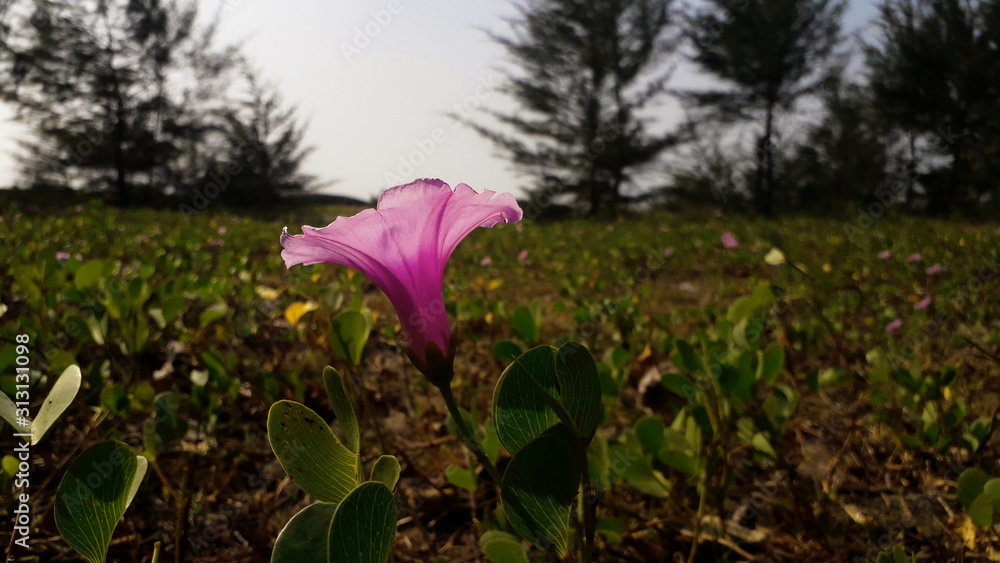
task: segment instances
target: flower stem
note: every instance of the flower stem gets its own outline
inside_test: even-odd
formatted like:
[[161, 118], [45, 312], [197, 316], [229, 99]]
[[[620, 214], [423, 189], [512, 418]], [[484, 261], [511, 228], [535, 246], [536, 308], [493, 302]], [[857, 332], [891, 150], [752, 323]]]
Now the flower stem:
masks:
[[500, 474], [496, 468], [484, 453], [477, 439], [470, 431], [466, 425], [465, 421], [458, 408], [451, 388], [450, 383], [438, 386], [450, 414], [461, 436], [463, 442], [472, 452], [478, 462], [480, 463], [495, 482], [498, 487], [501, 483], [501, 478]]

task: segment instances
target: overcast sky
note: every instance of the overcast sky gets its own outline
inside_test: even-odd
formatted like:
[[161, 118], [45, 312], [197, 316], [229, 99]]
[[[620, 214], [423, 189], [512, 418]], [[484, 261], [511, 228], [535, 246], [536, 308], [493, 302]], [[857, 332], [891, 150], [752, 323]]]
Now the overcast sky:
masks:
[[[487, 141], [447, 117], [447, 113], [463, 107], [473, 113], [480, 105], [503, 106], [500, 95], [492, 92], [501, 79], [497, 72], [504, 52], [490, 41], [480, 29], [505, 30], [500, 18], [511, 13], [511, 0], [353, 0], [347, 3], [324, 0], [200, 0], [206, 10], [222, 9], [221, 39], [226, 42], [243, 42], [245, 53], [267, 79], [276, 83], [287, 100], [298, 105], [301, 118], [308, 122], [307, 142], [317, 148], [305, 164], [305, 171], [334, 182], [327, 191], [366, 199], [383, 191], [395, 178], [438, 177], [452, 184], [463, 182], [475, 187], [518, 192], [519, 180]], [[21, 128], [9, 121], [11, 110], [0, 105], [0, 185], [9, 185], [17, 178], [9, 155]], [[861, 30], [873, 16], [875, 0], [851, 0], [846, 26], [849, 31]], [[681, 69], [673, 78], [675, 88], [697, 79], [690, 69]], [[664, 120], [675, 120], [680, 116], [673, 103], [663, 105]]]

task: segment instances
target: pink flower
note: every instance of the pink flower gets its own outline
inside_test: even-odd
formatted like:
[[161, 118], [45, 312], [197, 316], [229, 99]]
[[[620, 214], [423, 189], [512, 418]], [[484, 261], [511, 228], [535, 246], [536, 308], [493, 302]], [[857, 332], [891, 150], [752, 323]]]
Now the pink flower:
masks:
[[669, 257], [673, 255], [674, 253], [674, 249], [673, 247], [669, 247], [664, 250], [664, 256]]
[[723, 232], [721, 236], [721, 240], [724, 248], [730, 249], [738, 247], [739, 243], [733, 233], [729, 232]]
[[67, 260], [71, 257], [70, 253], [66, 252], [57, 252], [55, 256], [57, 260]]
[[324, 228], [303, 227], [303, 235], [289, 235], [286, 228], [281, 237], [282, 255], [287, 267], [328, 262], [349, 266], [362, 272], [384, 291], [398, 314], [403, 329], [399, 339], [407, 345], [408, 354], [415, 365], [439, 387], [450, 382], [453, 353], [450, 327], [443, 301], [443, 277], [445, 266], [458, 244], [477, 227], [491, 227], [499, 223], [519, 221], [523, 215], [513, 196], [488, 190], [478, 193], [466, 184], [459, 184], [453, 189], [441, 180], [425, 179], [386, 190], [379, 199], [376, 209], [367, 209], [351, 217], [340, 217]]
[[886, 331], [893, 335], [897, 335], [903, 324], [902, 319], [895, 319], [886, 326]]
[[220, 234], [224, 234], [227, 232], [227, 228], [224, 226], [220, 226], [217, 230], [218, 233]]
[[915, 308], [919, 310], [925, 310], [929, 307], [932, 302], [932, 297], [928, 296], [915, 304]]
[[944, 267], [938, 264], [936, 264], [926, 269], [925, 273], [932, 276], [941, 274], [945, 271]]
[[610, 223], [607, 227], [607, 231], [612, 232], [616, 229], [615, 228], [614, 225], [610, 225]]
[[892, 254], [890, 250], [887, 250], [883, 251], [878, 254], [878, 258], [884, 260], [891, 258]]
[[917, 253], [914, 253], [907, 257], [907, 262], [912, 263], [919, 262], [922, 258], [921, 254]]
[[527, 250], [523, 250], [519, 253], [518, 258], [518, 262], [522, 262], [526, 260], [528, 256], [528, 252]]
[[214, 239], [209, 242], [210, 246], [215, 247], [219, 247], [223, 246], [224, 242], [220, 239]]
[[74, 211], [77, 213], [79, 213], [83, 211], [83, 205], [79, 205], [74, 206]]
[[487, 256], [488, 257], [484, 257], [480, 262], [480, 265], [485, 267], [490, 265], [492, 261], [491, 262], [491, 258]]

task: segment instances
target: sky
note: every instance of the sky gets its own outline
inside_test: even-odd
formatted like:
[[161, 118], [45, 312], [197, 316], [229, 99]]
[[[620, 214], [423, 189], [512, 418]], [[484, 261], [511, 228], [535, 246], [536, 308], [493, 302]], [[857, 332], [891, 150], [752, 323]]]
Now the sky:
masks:
[[[438, 177], [451, 184], [466, 183], [475, 188], [519, 193], [524, 182], [487, 140], [447, 116], [452, 111], [474, 119], [482, 108], [511, 108], [511, 103], [495, 90], [502, 82], [504, 51], [490, 40], [484, 30], [503, 32], [507, 28], [500, 18], [512, 14], [512, 0], [353, 0], [347, 3], [322, 0], [199, 0], [206, 13], [221, 10], [220, 41], [238, 44], [265, 79], [276, 85], [287, 102], [297, 105], [300, 117], [307, 126], [306, 143], [315, 147], [303, 170], [331, 183], [324, 191], [368, 200], [386, 188], [419, 177]], [[24, 129], [10, 120], [13, 110], [0, 104], [0, 186], [13, 184], [17, 176], [11, 153]], [[864, 30], [875, 13], [875, 0], [851, 0], [845, 23], [847, 32]], [[702, 79], [694, 69], [682, 64], [672, 79], [671, 87], [682, 88]], [[665, 103], [659, 110], [665, 123], [680, 120], [677, 104]]]

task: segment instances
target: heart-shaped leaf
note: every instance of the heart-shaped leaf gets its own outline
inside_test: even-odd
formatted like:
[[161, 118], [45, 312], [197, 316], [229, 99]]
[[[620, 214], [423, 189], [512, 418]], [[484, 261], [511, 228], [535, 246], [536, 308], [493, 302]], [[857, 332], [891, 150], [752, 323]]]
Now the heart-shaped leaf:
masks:
[[79, 366], [73, 365], [66, 368], [56, 381], [31, 424], [32, 432], [32, 444], [37, 444], [52, 425], [74, 400], [81, 386], [82, 376]]
[[580, 480], [580, 468], [576, 462], [577, 456], [565, 439], [553, 433], [546, 433], [525, 445], [516, 453], [505, 471], [501, 488], [501, 498], [506, 516], [517, 533], [542, 548], [563, 556], [568, 553], [570, 507], [575, 498]]
[[957, 482], [957, 496], [959, 501], [966, 510], [970, 508], [973, 502], [983, 491], [984, 486], [990, 479], [986, 473], [977, 468], [969, 468], [960, 475]]
[[352, 452], [338, 440], [327, 423], [312, 410], [301, 404], [285, 400], [274, 403], [269, 412], [267, 426], [272, 449], [286, 472], [300, 488], [310, 495], [324, 502], [339, 503], [357, 486], [360, 475], [360, 463], [358, 455]]
[[354, 563], [385, 563], [391, 555], [398, 520], [395, 501], [391, 492], [383, 483], [369, 481], [360, 485], [349, 494], [338, 506], [329, 530], [328, 557], [329, 563], [349, 562]]
[[494, 393], [493, 414], [499, 438], [508, 451], [515, 453], [526, 444], [561, 421], [577, 436], [590, 442], [603, 415], [601, 382], [597, 366], [587, 349], [580, 344], [568, 343], [557, 350], [549, 346], [537, 347], [520, 356], [502, 374]]
[[521, 338], [530, 343], [536, 341], [539, 336], [537, 323], [531, 311], [526, 307], [520, 307], [514, 311], [511, 318], [511, 322], [515, 330]]
[[65, 541], [91, 563], [102, 563], [106, 560], [107, 552], [114, 530], [134, 496], [146, 470], [146, 459], [137, 457], [129, 447], [113, 440], [93, 445], [77, 458], [64, 476], [57, 490], [54, 511], [56, 526]]
[[363, 351], [368, 339], [372, 325], [371, 320], [360, 312], [354, 311], [347, 311], [335, 317], [330, 328], [329, 339], [333, 353], [339, 358], [356, 366], [360, 364]]
[[525, 445], [539, 436], [546, 430], [559, 422], [559, 417], [549, 406], [546, 394], [552, 396], [556, 394], [557, 381], [554, 357], [556, 349], [550, 346], [540, 346], [523, 354], [505, 369], [496, 386], [493, 399], [493, 416], [501, 442], [510, 453], [515, 454]]
[[589, 441], [595, 433], [603, 415], [601, 386], [596, 363], [590, 353], [583, 345], [573, 342], [569, 342], [560, 347], [556, 355], [556, 375], [562, 404], [571, 418], [572, 425], [578, 435]]
[[323, 380], [330, 402], [339, 422], [346, 447], [353, 453], [358, 454], [360, 450], [360, 431], [353, 404], [348, 394], [345, 383], [337, 370], [329, 366], [324, 369]]
[[399, 478], [401, 470], [399, 462], [394, 456], [388, 455], [382, 455], [376, 461], [371, 470], [371, 481], [376, 481], [385, 484], [391, 491], [394, 490]]
[[337, 508], [336, 504], [319, 502], [308, 506], [293, 516], [286, 524], [276, 539], [271, 558], [271, 563], [328, 563], [328, 547], [330, 528]]

